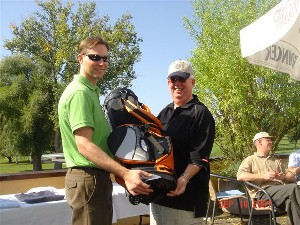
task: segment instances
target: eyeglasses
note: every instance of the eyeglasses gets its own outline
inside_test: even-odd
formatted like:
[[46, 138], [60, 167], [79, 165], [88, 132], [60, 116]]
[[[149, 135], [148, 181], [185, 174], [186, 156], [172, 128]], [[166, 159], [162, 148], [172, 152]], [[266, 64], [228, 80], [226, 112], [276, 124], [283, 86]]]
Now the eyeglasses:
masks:
[[273, 141], [269, 138], [261, 138], [267, 142], [271, 142]]
[[174, 82], [178, 81], [182, 83], [185, 83], [187, 79], [179, 76], [173, 76], [169, 78], [172, 83], [176, 83]]
[[102, 56], [95, 54], [85, 54], [85, 56], [86, 56], [92, 61], [97, 62], [103, 60], [103, 62], [108, 62], [108, 56]]

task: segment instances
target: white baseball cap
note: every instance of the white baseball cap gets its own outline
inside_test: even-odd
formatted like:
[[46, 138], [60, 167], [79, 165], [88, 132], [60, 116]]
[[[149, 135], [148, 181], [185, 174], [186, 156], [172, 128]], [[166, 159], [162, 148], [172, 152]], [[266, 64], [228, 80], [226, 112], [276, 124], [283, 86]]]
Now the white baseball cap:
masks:
[[253, 139], [253, 143], [254, 142], [259, 139], [262, 138], [270, 138], [274, 136], [270, 136], [267, 132], [260, 132], [256, 134], [255, 135]]
[[189, 77], [194, 75], [194, 71], [192, 67], [187, 61], [183, 60], [177, 60], [173, 62], [172, 62], [169, 67], [168, 72], [168, 78], [172, 77], [173, 76], [178, 76], [182, 77], [186, 79], [190, 78]]

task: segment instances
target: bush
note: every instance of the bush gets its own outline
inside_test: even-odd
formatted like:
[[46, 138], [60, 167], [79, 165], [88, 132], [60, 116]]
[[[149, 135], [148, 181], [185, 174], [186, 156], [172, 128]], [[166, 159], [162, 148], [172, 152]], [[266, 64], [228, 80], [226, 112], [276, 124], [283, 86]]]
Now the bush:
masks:
[[217, 160], [211, 163], [212, 167], [212, 172], [218, 174], [229, 177], [236, 178], [236, 174], [241, 163], [241, 160], [234, 160], [234, 161], [226, 159], [220, 159], [222, 160]]

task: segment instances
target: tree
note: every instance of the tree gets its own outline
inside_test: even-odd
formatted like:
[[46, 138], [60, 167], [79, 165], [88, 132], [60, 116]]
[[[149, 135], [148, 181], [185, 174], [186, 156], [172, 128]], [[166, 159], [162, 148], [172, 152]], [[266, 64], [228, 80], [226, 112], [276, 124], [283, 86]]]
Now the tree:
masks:
[[257, 66], [251, 65], [241, 57], [239, 41], [239, 31], [269, 10], [275, 5], [278, 1], [267, 1], [251, 0], [247, 1], [233, 0], [229, 1], [217, 0], [196, 0], [193, 5], [194, 11], [193, 19], [185, 18], [185, 25], [198, 45], [193, 51], [191, 60], [196, 72], [197, 82], [197, 93], [201, 100], [207, 105], [214, 115], [217, 130], [215, 143], [219, 146], [226, 159], [233, 160], [240, 160], [253, 151], [252, 138], [258, 131], [267, 131], [276, 137], [274, 144], [275, 151], [282, 137], [300, 122], [299, 108], [300, 104], [299, 98], [300, 88], [300, 83], [290, 79], [287, 75]]
[[32, 58], [41, 60], [48, 64], [50, 69], [49, 74], [53, 82], [57, 84], [61, 82], [69, 82], [78, 70], [78, 64], [76, 59], [78, 46], [81, 40], [89, 36], [100, 35], [110, 43], [110, 67], [103, 81], [98, 84], [101, 89], [103, 94], [119, 85], [129, 86], [132, 79], [137, 78], [133, 69], [133, 64], [139, 60], [141, 53], [138, 44], [143, 40], [137, 36], [134, 30], [134, 25], [130, 23], [131, 16], [126, 14], [116, 21], [115, 25], [111, 27], [108, 15], [100, 18], [95, 14], [96, 2], [82, 3], [78, 2], [78, 7], [76, 12], [72, 12], [73, 3], [67, 2], [65, 7], [60, 0], [48, 1], [44, 1], [36, 0], [37, 5], [42, 9], [34, 14], [35, 16], [28, 17], [19, 27], [14, 25], [11, 26], [14, 37], [11, 41], [5, 39], [5, 47], [12, 52], [20, 52], [27, 53]]
[[297, 144], [300, 139], [300, 126], [298, 123], [298, 126], [294, 128], [290, 131], [289, 130], [288, 137], [289, 142], [294, 143], [295, 149], [297, 146]]
[[[102, 94], [119, 86], [130, 86], [131, 81], [136, 77], [133, 65], [140, 60], [141, 53], [139, 47], [139, 43], [143, 41], [137, 35], [134, 29], [134, 25], [129, 21], [133, 18], [128, 14], [124, 14], [111, 26], [109, 16], [100, 17], [95, 14], [96, 2], [77, 3], [76, 11], [73, 9], [75, 5], [71, 2], [66, 2], [64, 5], [61, 0], [46, 1], [36, 0], [37, 5], [41, 8], [34, 15], [27, 18], [22, 22], [20, 26], [12, 25], [11, 26], [13, 36], [12, 40], [5, 40], [5, 47], [13, 53], [17, 53], [21, 52], [28, 56], [34, 63], [40, 63], [46, 68], [41, 75], [47, 78], [50, 87], [49, 92], [53, 93], [53, 102], [47, 106], [51, 111], [45, 112], [54, 125], [55, 134], [52, 142], [55, 143], [55, 150], [60, 152], [60, 142], [57, 113], [57, 106], [59, 98], [64, 88], [72, 79], [74, 74], [78, 72], [78, 64], [76, 59], [78, 46], [81, 40], [89, 36], [100, 35], [110, 43], [110, 66], [104, 79], [97, 85], [101, 88]], [[40, 93], [37, 92], [30, 97], [43, 106], [45, 102], [40, 97]], [[26, 125], [27, 133], [32, 135], [37, 134], [40, 127], [36, 127], [36, 131], [28, 129], [33, 126], [30, 121]], [[43, 151], [36, 146], [30, 150], [38, 159]], [[33, 119], [39, 116], [37, 108], [36, 113], [32, 114], [33, 118], [30, 118], [30, 113], [26, 111], [27, 119]]]
[[41, 156], [42, 152], [53, 148], [54, 125], [50, 118], [54, 97], [52, 90], [52, 84], [47, 77], [43, 76], [45, 69], [45, 65], [34, 62], [28, 57], [21, 55], [16, 55], [11, 57], [7, 57], [2, 60], [0, 64], [0, 70], [1, 76], [0, 85], [0, 91], [1, 95], [0, 100], [0, 117], [2, 126], [0, 134], [2, 141], [0, 145], [1, 154], [8, 158], [14, 155], [31, 155], [34, 162], [34, 170], [41, 170]]

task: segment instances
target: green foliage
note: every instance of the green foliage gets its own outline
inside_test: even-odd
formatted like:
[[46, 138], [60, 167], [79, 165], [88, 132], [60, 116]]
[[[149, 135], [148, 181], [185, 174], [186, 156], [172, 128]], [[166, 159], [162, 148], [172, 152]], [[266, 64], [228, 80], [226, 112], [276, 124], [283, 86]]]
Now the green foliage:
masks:
[[213, 160], [212, 159], [210, 163], [211, 165], [211, 169], [212, 173], [220, 174], [225, 176], [232, 177], [236, 177], [236, 174], [240, 165], [242, 161], [243, 160], [237, 159], [233, 160], [228, 158], [222, 157], [220, 157]]
[[[143, 41], [137, 35], [134, 29], [134, 25], [129, 21], [133, 18], [128, 14], [123, 15], [112, 26], [108, 15], [101, 18], [96, 15], [96, 2], [79, 2], [75, 12], [75, 4], [71, 2], [62, 2], [61, 0], [47, 1], [36, 0], [37, 4], [41, 9], [32, 16], [25, 19], [20, 26], [11, 25], [12, 32], [15, 37], [11, 40], [5, 40], [4, 47], [13, 52], [22, 52], [28, 54], [32, 59], [41, 61], [49, 65], [48, 70], [46, 75], [57, 85], [63, 85], [69, 82], [73, 79], [73, 75], [78, 72], [77, 51], [80, 41], [89, 36], [101, 35], [110, 45], [110, 66], [104, 79], [98, 84], [101, 89], [103, 94], [110, 90], [120, 86], [130, 86], [130, 82], [136, 77], [133, 65], [140, 60], [141, 53], [139, 47], [139, 43]], [[57, 87], [57, 91], [61, 92], [61, 88]]]
[[227, 160], [229, 161], [224, 161], [224, 165], [225, 165], [223, 170], [220, 172], [222, 175], [235, 178], [239, 167], [242, 161], [241, 160], [237, 160], [233, 161], [231, 160]]
[[298, 124], [298, 126], [294, 128], [290, 131], [289, 130], [288, 136], [288, 140], [292, 143], [294, 143], [296, 149], [297, 144], [300, 139], [300, 124]]
[[276, 137], [274, 144], [275, 151], [280, 141], [286, 133], [300, 122], [299, 108], [300, 104], [299, 98], [300, 88], [300, 83], [289, 79], [288, 75], [250, 64], [240, 56], [239, 31], [262, 15], [275, 5], [278, 1], [248, 1], [232, 0], [228, 1], [216, 0], [196, 0], [194, 4], [194, 20], [185, 18], [185, 25], [198, 45], [194, 50], [191, 60], [196, 72], [198, 96], [209, 108], [215, 116], [217, 132], [215, 142], [226, 158], [233, 159], [242, 159], [247, 155], [252, 154], [252, 138], [258, 131], [267, 131]]
[[0, 63], [0, 69], [1, 77], [4, 82], [1, 82], [0, 91], [1, 95], [0, 100], [0, 120], [3, 125], [0, 129], [0, 134], [2, 141], [0, 145], [1, 154], [6, 156], [19, 155], [28, 155], [37, 153], [54, 147], [50, 142], [53, 141], [54, 125], [49, 116], [53, 102], [53, 93], [51, 93], [51, 83], [40, 73], [42, 65], [36, 64], [33, 63], [30, 58], [22, 55], [15, 55], [15, 56], [4, 58]]
[[0, 120], [3, 125], [0, 129], [0, 135], [3, 139], [0, 148], [2, 155], [8, 156], [12, 154], [31, 155], [35, 165], [40, 163], [40, 156], [44, 150], [60, 150], [60, 145], [58, 127], [57, 106], [61, 93], [69, 82], [73, 79], [73, 75], [78, 73], [79, 65], [77, 61], [77, 49], [81, 41], [89, 36], [101, 35], [110, 45], [110, 66], [104, 78], [98, 85], [101, 89], [102, 94], [119, 86], [130, 86], [131, 81], [136, 77], [133, 65], [140, 60], [141, 54], [139, 44], [143, 40], [137, 36], [134, 26], [130, 21], [132, 17], [128, 14], [123, 15], [112, 25], [108, 16], [100, 18], [96, 13], [96, 2], [80, 2], [76, 5], [72, 2], [57, 0], [46, 1], [35, 0], [40, 9], [27, 18], [18, 26], [14, 23], [10, 26], [13, 36], [12, 40], [4, 40], [4, 47], [16, 55], [1, 60], [0, 95]]

